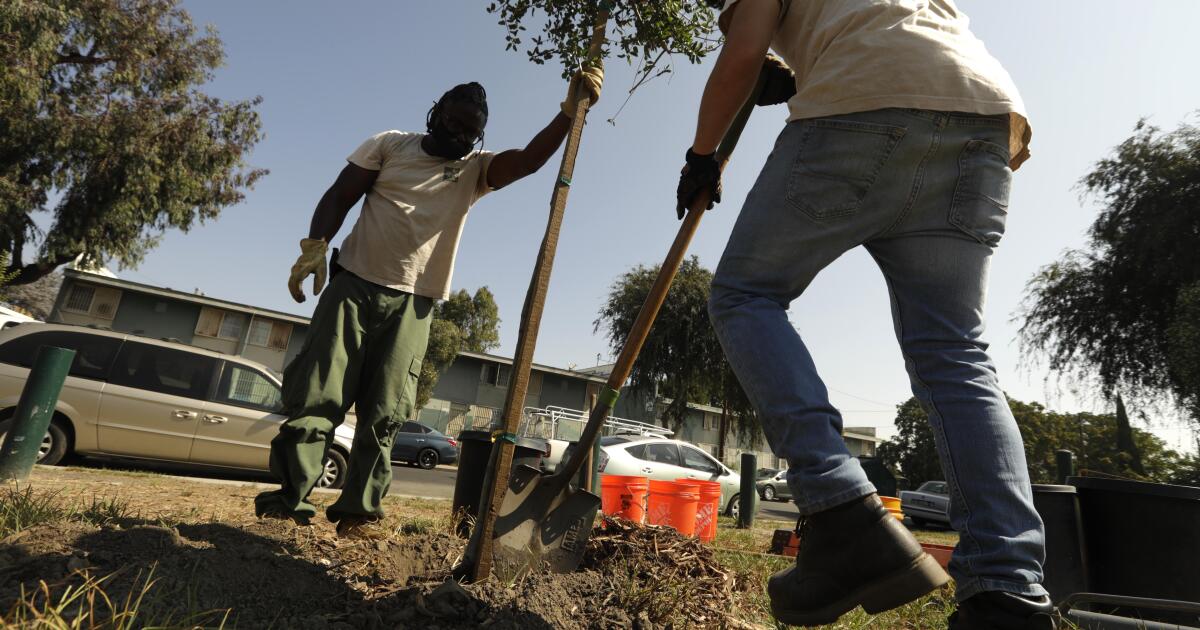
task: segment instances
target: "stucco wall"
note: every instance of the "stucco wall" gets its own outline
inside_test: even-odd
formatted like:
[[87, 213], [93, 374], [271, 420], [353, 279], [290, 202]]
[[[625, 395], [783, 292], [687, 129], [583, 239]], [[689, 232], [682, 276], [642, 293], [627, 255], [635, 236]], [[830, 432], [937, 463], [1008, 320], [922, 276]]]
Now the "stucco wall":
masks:
[[129, 291], [124, 291], [112, 325], [112, 329], [160, 339], [175, 339], [182, 343], [191, 343], [200, 310], [198, 305], [184, 303], [151, 295], [144, 295]]
[[451, 365], [438, 381], [433, 390], [433, 398], [447, 401], [473, 404], [479, 383], [481, 363], [478, 359], [459, 356]]

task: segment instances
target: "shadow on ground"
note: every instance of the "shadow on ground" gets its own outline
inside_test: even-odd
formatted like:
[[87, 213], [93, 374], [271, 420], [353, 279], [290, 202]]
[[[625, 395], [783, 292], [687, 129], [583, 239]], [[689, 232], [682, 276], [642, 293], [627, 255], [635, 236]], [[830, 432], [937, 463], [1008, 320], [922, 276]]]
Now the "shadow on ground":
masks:
[[119, 519], [99, 527], [73, 521], [32, 527], [0, 541], [0, 605], [9, 612], [20, 598], [35, 600], [35, 609], [45, 609], [45, 595], [38, 595], [39, 582], [47, 585], [52, 602], [90, 577], [104, 577], [101, 588], [111, 602], [135, 601], [143, 591], [137, 625], [201, 625], [252, 628], [473, 628], [485, 623], [491, 627], [537, 630], [572, 626], [570, 618], [563, 618], [573, 596], [565, 591], [545, 602], [522, 601], [521, 595], [498, 584], [466, 588], [444, 581], [462, 544], [447, 535], [421, 534], [385, 541], [340, 541], [317, 530], [275, 521], [258, 521], [241, 528], [218, 523], [182, 524], [157, 523], [139, 519]]

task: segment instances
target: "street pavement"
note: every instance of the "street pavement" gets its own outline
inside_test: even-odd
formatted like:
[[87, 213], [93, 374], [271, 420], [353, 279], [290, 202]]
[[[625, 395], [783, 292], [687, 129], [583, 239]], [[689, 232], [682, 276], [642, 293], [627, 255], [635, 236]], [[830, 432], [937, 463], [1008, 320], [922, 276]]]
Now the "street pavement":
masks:
[[457, 472], [457, 467], [439, 466], [430, 470], [423, 470], [418, 467], [393, 464], [393, 480], [389, 494], [452, 499]]
[[[443, 499], [452, 499], [457, 472], [457, 467], [440, 465], [430, 471], [402, 464], [393, 464], [393, 479], [389, 495]], [[185, 477], [203, 482], [222, 484], [240, 484], [251, 483], [267, 489], [275, 485], [270, 475], [264, 473], [240, 472], [210, 472], [163, 465], [129, 462], [111, 463], [94, 460], [84, 460], [83, 466], [105, 466], [123, 468], [151, 469], [163, 474]], [[788, 523], [785, 527], [794, 526], [799, 514], [792, 502], [769, 502], [759, 499], [757, 518], [767, 520], [775, 520]], [[321, 493], [338, 491], [317, 489]]]
[[786, 502], [768, 502], [760, 499], [756, 518], [761, 519], [777, 520], [787, 522], [787, 528], [793, 527], [799, 517], [799, 513], [794, 503], [789, 500]]
[[[400, 465], [393, 465], [393, 480], [390, 494], [412, 495], [416, 496], [452, 498], [457, 469], [445, 466], [440, 466], [433, 470], [422, 470], [418, 468]], [[788, 527], [794, 526], [799, 514], [793, 502], [769, 502], [759, 499], [757, 517], [758, 519], [776, 520], [786, 522]]]

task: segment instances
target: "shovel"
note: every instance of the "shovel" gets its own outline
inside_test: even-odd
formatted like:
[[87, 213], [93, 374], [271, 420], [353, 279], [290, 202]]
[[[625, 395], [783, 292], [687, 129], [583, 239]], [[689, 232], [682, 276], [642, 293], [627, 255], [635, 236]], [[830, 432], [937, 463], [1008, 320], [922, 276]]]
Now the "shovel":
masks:
[[[456, 578], [479, 582], [490, 575], [493, 562], [492, 544], [501, 498], [509, 484], [509, 476], [516, 438], [529, 382], [533, 356], [557, 244], [577, 155], [590, 101], [585, 95], [575, 101], [575, 115], [567, 138], [562, 161], [552, 196], [550, 215], [523, 308], [509, 386], [499, 428], [493, 431], [495, 442], [488, 464], [475, 525], [462, 562], [453, 571]], [[600, 60], [611, 7], [610, 0], [604, 0], [599, 3], [587, 56], [593, 63]]]
[[[493, 528], [492, 561], [505, 569], [506, 575], [514, 575], [542, 565], [557, 573], [573, 572], [580, 564], [600, 501], [598, 495], [573, 487], [571, 483], [589, 455], [646, 339], [710, 199], [702, 193], [692, 203], [609, 376], [606, 387], [599, 396], [577, 445], [570, 457], [557, 472], [547, 475], [532, 466], [520, 465], [512, 470]], [[749, 118], [765, 81], [765, 75], [761, 75], [750, 97], [734, 119], [717, 152], [717, 157], [723, 170]], [[477, 554], [486, 551], [486, 544], [474, 550]]]

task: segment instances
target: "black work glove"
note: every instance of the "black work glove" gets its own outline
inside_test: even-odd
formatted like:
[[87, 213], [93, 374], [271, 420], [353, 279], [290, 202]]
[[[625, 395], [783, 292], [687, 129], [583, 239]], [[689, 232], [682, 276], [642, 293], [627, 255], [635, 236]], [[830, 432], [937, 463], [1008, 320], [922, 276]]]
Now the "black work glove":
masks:
[[714, 153], [703, 155], [696, 154], [689, 148], [686, 153], [685, 158], [686, 163], [682, 170], [677, 190], [677, 217], [682, 220], [694, 199], [703, 191], [709, 191], [710, 199], [706, 209], [711, 210], [721, 199], [720, 167]]
[[763, 71], [766, 75], [766, 81], [763, 89], [756, 102], [757, 106], [768, 106], [787, 102], [796, 92], [795, 76], [789, 67], [778, 57], [768, 54], [763, 62]]

